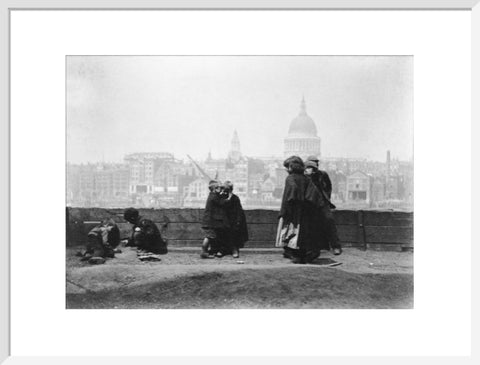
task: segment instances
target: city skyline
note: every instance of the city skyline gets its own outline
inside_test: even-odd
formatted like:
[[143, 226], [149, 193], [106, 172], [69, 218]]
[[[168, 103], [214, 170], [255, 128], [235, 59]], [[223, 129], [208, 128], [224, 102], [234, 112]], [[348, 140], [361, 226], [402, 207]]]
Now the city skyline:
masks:
[[204, 160], [210, 151], [213, 158], [226, 158], [234, 130], [238, 131], [243, 155], [251, 157], [274, 155], [282, 156], [284, 140], [290, 123], [299, 113], [301, 99], [305, 96], [307, 113], [314, 120], [322, 145], [322, 156], [365, 159], [384, 162], [387, 149], [400, 160], [410, 161], [413, 156], [413, 78], [411, 57], [346, 56], [308, 57], [91, 57], [73, 56], [67, 58], [67, 161], [71, 163], [122, 162], [125, 155], [137, 152], [171, 152], [177, 159], [186, 160], [187, 153], [197, 160]]
[[[184, 162], [172, 159], [172, 155], [161, 153], [140, 153], [127, 156], [125, 164], [67, 164], [67, 206], [80, 206], [117, 207], [125, 206], [154, 207], [204, 207], [208, 192], [208, 183], [214, 176], [221, 181], [233, 181], [236, 193], [247, 209], [278, 208], [287, 174], [282, 165], [282, 159], [249, 161], [236, 153], [238, 144], [232, 142], [232, 149], [229, 159]], [[332, 182], [332, 200], [337, 207], [344, 208], [366, 209], [370, 208], [411, 209], [413, 201], [413, 163], [394, 160], [387, 153], [387, 160], [383, 162], [337, 159], [320, 162], [320, 168], [328, 173]]]
[[[186, 154], [183, 156], [177, 156], [168, 151], [135, 151], [125, 155], [119, 160], [108, 160], [104, 159], [100, 160], [84, 161], [76, 161], [78, 162], [66, 161], [68, 164], [75, 165], [116, 164], [125, 165], [126, 163], [125, 158], [130, 155], [140, 154], [171, 153], [174, 159], [187, 163], [191, 161]], [[389, 150], [386, 150], [383, 159], [369, 159], [365, 157], [354, 157], [332, 156], [325, 156], [323, 154], [319, 161], [341, 160], [364, 161], [379, 163], [385, 163], [386, 157]], [[216, 156], [208, 152], [205, 156], [198, 158], [194, 158], [194, 162], [204, 162], [210, 157], [214, 160], [224, 160], [229, 159], [228, 152], [223, 156]], [[275, 158], [279, 159], [283, 159], [282, 154], [280, 153], [276, 155], [251, 156], [242, 153], [242, 156], [249, 159], [259, 159], [259, 160]], [[413, 156], [409, 159], [401, 159], [397, 156], [391, 155], [392, 160], [404, 162], [413, 163]]]

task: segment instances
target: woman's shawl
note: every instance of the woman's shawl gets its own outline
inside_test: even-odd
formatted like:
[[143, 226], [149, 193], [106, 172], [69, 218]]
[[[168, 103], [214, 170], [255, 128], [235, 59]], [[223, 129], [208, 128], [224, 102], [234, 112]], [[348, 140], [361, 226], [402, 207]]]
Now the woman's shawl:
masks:
[[292, 173], [286, 178], [282, 201], [279, 216], [284, 218], [284, 221], [288, 222], [292, 222], [295, 224], [299, 223], [300, 217], [302, 213], [302, 209], [305, 198], [305, 194], [308, 181], [306, 177], [302, 174]]

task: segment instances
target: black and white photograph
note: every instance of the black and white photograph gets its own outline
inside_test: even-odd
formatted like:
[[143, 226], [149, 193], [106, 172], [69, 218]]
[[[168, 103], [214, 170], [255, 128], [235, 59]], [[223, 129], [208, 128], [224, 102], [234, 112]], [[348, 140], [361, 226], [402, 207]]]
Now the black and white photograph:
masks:
[[475, 132], [478, 113], [478, 48], [479, 0], [418, 0], [413, 3], [315, 0], [271, 2], [136, 0], [82, 2], [68, 0], [64, 3], [27, 0], [4, 6], [3, 47], [4, 123], [2, 133], [4, 184], [2, 225], [1, 306], [0, 363], [114, 363], [192, 362], [211, 365], [232, 361], [262, 363], [326, 361], [384, 363], [388, 357], [438, 364], [438, 357], [472, 363], [475, 326], [475, 221], [476, 209]]
[[414, 309], [414, 244], [413, 55], [321, 56], [317, 55], [293, 56], [103, 55], [66, 55], [66, 194], [66, 309]]

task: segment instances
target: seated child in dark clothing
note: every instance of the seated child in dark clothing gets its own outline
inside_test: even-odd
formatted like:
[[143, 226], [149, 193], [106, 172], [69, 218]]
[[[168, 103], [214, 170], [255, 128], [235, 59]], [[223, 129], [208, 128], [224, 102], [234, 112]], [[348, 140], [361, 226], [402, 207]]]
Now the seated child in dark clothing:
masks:
[[138, 210], [134, 208], [129, 208], [125, 210], [124, 215], [125, 220], [132, 224], [132, 234], [128, 241], [127, 246], [137, 247], [139, 249], [146, 252], [150, 252], [156, 254], [167, 254], [168, 251], [167, 246], [167, 242], [163, 239], [159, 230], [155, 223], [149, 219], [141, 217]]

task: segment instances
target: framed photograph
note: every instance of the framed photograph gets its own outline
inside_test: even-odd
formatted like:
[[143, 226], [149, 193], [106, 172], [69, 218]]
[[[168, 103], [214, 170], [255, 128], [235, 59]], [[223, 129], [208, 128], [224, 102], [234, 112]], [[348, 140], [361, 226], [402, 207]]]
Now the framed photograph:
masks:
[[321, 357], [349, 362], [380, 356], [419, 356], [424, 361], [434, 361], [433, 356], [472, 361], [472, 259], [472, 168], [472, 120], [478, 111], [474, 101], [477, 52], [478, 11], [474, 1], [420, 3], [404, 8], [394, 1], [379, 4], [318, 1], [249, 4], [163, 3], [95, 4], [93, 8], [72, 1], [58, 9], [45, 2], [35, 7], [14, 1], [2, 9], [8, 21], [4, 36], [5, 122], [2, 126], [5, 150], [4, 229], [6, 243], [2, 248], [4, 294], [2, 354], [7, 363], [74, 362], [77, 356], [90, 356], [95, 361], [160, 361], [246, 361], [281, 361], [296, 355], [296, 362]]

